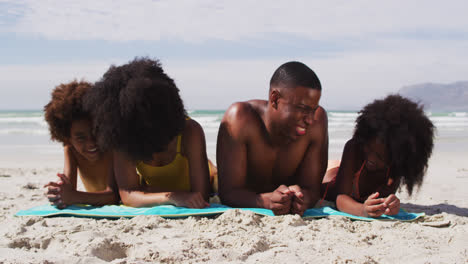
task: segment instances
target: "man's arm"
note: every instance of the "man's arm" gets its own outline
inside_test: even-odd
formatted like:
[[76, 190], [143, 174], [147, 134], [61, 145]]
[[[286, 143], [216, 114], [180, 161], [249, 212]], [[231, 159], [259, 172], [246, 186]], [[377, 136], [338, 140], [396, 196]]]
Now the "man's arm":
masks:
[[320, 189], [322, 181], [326, 171], [328, 160], [328, 123], [326, 111], [321, 107], [317, 110], [317, 114], [314, 121], [314, 126], [311, 132], [311, 139], [299, 168], [298, 173], [298, 190], [297, 187], [290, 188], [296, 193], [299, 189], [303, 196], [299, 203], [293, 201], [292, 213], [302, 214], [306, 209], [314, 206], [320, 198]]

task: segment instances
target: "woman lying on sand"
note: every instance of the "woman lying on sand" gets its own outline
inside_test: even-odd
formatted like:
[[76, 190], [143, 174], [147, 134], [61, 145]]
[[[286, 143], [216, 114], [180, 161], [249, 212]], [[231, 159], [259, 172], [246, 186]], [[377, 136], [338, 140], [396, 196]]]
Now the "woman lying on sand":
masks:
[[336, 206], [341, 211], [360, 216], [378, 217], [383, 214], [394, 215], [398, 213], [400, 208], [400, 200], [394, 194], [401, 185], [406, 185], [409, 194], [411, 195], [415, 186], [420, 186], [427, 169], [428, 160], [431, 155], [433, 147], [434, 126], [424, 113], [422, 106], [398, 95], [391, 95], [382, 100], [376, 100], [359, 112], [353, 138], [346, 143], [339, 168], [328, 170], [324, 178], [323, 192], [324, 198], [328, 200], [336, 200]]
[[123, 204], [134, 207], [151, 206], [165, 204], [195, 208], [206, 208], [210, 189], [210, 179], [204, 132], [201, 127], [195, 120], [188, 118], [178, 89], [174, 82], [163, 70], [159, 62], [145, 58], [138, 58], [122, 66], [111, 66], [85, 99], [85, 104], [94, 117], [97, 143], [100, 148], [113, 151], [115, 180]]

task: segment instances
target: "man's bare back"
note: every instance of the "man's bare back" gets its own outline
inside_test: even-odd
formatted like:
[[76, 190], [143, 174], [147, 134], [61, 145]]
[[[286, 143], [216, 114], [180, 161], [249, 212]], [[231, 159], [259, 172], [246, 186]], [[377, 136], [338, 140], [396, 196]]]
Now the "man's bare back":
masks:
[[326, 168], [328, 152], [327, 117], [325, 110], [318, 105], [321, 93], [319, 87], [291, 86], [280, 84], [271, 86], [268, 101], [258, 100], [235, 103], [226, 112], [220, 126], [217, 148], [217, 160], [219, 172], [219, 191], [222, 202], [232, 206], [247, 207], [262, 207], [271, 209], [277, 214], [297, 213], [301, 214], [309, 207], [313, 206], [319, 198], [321, 181]]

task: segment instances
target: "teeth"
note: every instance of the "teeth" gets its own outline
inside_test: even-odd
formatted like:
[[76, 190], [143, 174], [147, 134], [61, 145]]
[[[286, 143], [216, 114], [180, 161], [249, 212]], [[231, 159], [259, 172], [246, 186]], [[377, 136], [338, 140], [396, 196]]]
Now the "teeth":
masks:
[[298, 130], [302, 132], [305, 131], [305, 128], [299, 127], [298, 126]]
[[90, 152], [94, 152], [97, 151], [97, 148], [95, 148], [87, 150]]

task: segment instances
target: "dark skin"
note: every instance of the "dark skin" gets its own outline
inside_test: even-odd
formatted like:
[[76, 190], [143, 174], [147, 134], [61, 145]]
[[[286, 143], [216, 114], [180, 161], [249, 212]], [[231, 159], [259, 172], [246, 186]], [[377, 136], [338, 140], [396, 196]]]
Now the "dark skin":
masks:
[[[386, 149], [384, 144], [378, 139], [373, 139], [362, 145], [358, 144], [355, 140], [351, 139], [346, 144], [343, 152], [342, 161], [336, 179], [336, 190], [331, 190], [332, 196], [336, 194], [336, 202], [337, 208], [341, 211], [355, 215], [367, 217], [378, 217], [384, 214], [389, 215], [394, 215], [398, 213], [400, 208], [400, 201], [395, 193], [399, 185], [399, 179], [387, 178], [387, 174], [391, 163], [386, 154]], [[359, 189], [360, 197], [353, 196], [353, 182], [355, 173], [358, 172], [364, 162], [365, 162], [359, 181]]]
[[326, 110], [319, 106], [320, 90], [299, 86], [297, 87], [271, 87], [268, 101], [255, 100], [233, 104], [226, 112], [221, 122], [218, 136], [217, 149], [217, 158], [219, 181], [219, 194], [223, 203], [235, 207], [258, 207], [270, 209], [277, 215], [289, 214], [289, 213], [302, 215], [306, 209], [314, 206], [320, 197], [320, 188], [322, 179], [326, 169], [328, 156], [328, 139]]
[[[118, 202], [118, 195], [112, 191], [113, 179], [112, 158], [111, 153], [104, 153], [100, 152], [96, 145], [94, 138], [91, 132], [91, 121], [87, 119], [80, 119], [72, 122], [70, 130], [70, 137], [67, 141], [64, 147], [64, 169], [63, 173], [58, 173], [59, 180], [55, 182], [50, 182], [45, 185], [47, 189], [46, 194], [51, 204], [55, 205], [59, 208], [64, 208], [69, 205], [79, 203], [97, 205], [114, 204]], [[85, 188], [87, 192], [77, 191], [77, 180], [78, 172]]]
[[[115, 176], [122, 202], [126, 205], [136, 207], [152, 206], [163, 204], [174, 204], [172, 205], [194, 208], [203, 208], [209, 205], [207, 202], [210, 188], [209, 181], [208, 159], [206, 153], [205, 140], [203, 131], [200, 125], [194, 119], [186, 120], [185, 128], [182, 133], [181, 154], [186, 157], [189, 163], [189, 170], [191, 186], [191, 191], [169, 190], [163, 190], [155, 186], [146, 186], [140, 184], [140, 178], [136, 171], [136, 162], [123, 153], [114, 151], [114, 164]], [[172, 162], [176, 156], [177, 150], [177, 137], [175, 137], [168, 145], [167, 150], [163, 152], [153, 153], [152, 160], [144, 161], [146, 164], [154, 166], [163, 166]]]

